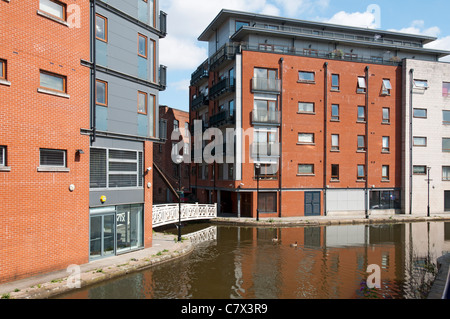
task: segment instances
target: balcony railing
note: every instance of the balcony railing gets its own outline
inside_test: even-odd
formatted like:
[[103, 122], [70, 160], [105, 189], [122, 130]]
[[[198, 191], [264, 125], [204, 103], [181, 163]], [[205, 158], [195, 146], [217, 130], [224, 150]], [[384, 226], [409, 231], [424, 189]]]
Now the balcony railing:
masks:
[[281, 112], [279, 111], [256, 110], [255, 110], [253, 110], [252, 113], [252, 125], [273, 125], [280, 126], [281, 124]]
[[281, 93], [281, 80], [279, 79], [274, 79], [262, 78], [254, 77], [252, 80], [252, 92], [258, 92], [277, 93], [277, 94]]
[[198, 67], [196, 71], [192, 73], [191, 78], [191, 85], [195, 85], [201, 80], [209, 77], [208, 62], [209, 61], [205, 61], [203, 64]]
[[210, 71], [213, 71], [219, 67], [224, 61], [234, 59], [238, 45], [239, 44], [232, 43], [228, 43], [223, 46], [215, 53], [210, 57], [209, 61]]
[[160, 30], [161, 34], [165, 37], [167, 34], [167, 13], [163, 12], [165, 11], [160, 11]]
[[218, 98], [222, 95], [228, 92], [233, 92], [235, 88], [234, 83], [234, 79], [230, 80], [229, 78], [225, 78], [219, 82], [211, 87], [209, 95], [209, 100], [214, 100]]
[[167, 67], [163, 65], [160, 65], [159, 74], [159, 82], [161, 90], [163, 91], [166, 89], [167, 85]]
[[256, 142], [258, 143], [253, 143], [251, 146], [251, 154], [252, 158], [271, 157], [280, 157], [280, 144], [278, 143], [264, 143]]
[[234, 114], [230, 114], [229, 111], [223, 111], [219, 113], [211, 116], [209, 121], [210, 127], [216, 127], [229, 124], [234, 124]]
[[194, 111], [205, 105], [208, 105], [209, 103], [209, 97], [204, 95], [205, 94], [200, 94], [200, 95], [193, 99], [192, 99], [191, 103], [191, 107], [192, 111]]

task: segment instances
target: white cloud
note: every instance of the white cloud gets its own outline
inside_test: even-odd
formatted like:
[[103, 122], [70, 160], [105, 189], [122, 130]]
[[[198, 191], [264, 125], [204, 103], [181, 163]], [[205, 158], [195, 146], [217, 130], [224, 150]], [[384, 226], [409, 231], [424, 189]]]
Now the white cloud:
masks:
[[160, 42], [160, 63], [164, 65], [168, 66], [169, 70], [190, 70], [193, 72], [207, 57], [207, 49], [198, 45], [197, 43], [181, 37], [168, 37]]
[[373, 13], [369, 12], [359, 12], [349, 13], [344, 11], [340, 11], [333, 16], [329, 19], [328, 19], [322, 21], [327, 23], [343, 25], [357, 27], [372, 28], [372, 29], [377, 27], [376, 17]]
[[436, 27], [425, 28], [425, 21], [421, 20], [414, 20], [409, 27], [403, 28], [399, 30], [393, 29], [389, 30], [392, 31], [411, 34], [425, 35], [434, 37], [438, 37], [441, 32], [440, 28], [435, 26]]

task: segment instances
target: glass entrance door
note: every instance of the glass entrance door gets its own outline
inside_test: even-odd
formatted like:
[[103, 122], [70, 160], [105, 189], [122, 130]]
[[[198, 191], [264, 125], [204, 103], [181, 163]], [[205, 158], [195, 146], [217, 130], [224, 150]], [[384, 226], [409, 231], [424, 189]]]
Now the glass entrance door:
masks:
[[107, 257], [115, 255], [115, 214], [107, 214], [105, 215], [90, 216], [90, 258], [93, 259]]

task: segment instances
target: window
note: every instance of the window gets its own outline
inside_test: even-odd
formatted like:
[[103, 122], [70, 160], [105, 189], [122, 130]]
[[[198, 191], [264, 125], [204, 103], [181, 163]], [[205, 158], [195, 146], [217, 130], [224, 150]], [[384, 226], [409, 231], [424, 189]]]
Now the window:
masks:
[[142, 57], [147, 59], [148, 55], [148, 38], [145, 36], [141, 34], [138, 34], [138, 55]]
[[315, 111], [315, 105], [316, 104], [312, 103], [299, 102], [298, 105], [299, 107], [298, 112], [301, 113], [309, 113], [313, 114]]
[[450, 191], [444, 191], [444, 211], [446, 212], [450, 212]]
[[448, 125], [450, 125], [450, 111], [443, 111], [443, 124]]
[[422, 147], [426, 147], [427, 145], [427, 138], [425, 137], [413, 137], [413, 146]]
[[331, 138], [331, 150], [334, 151], [339, 151], [339, 135], [332, 135]]
[[442, 151], [445, 152], [450, 152], [450, 138], [443, 138], [442, 143], [443, 147], [442, 145]]
[[174, 120], [173, 129], [174, 131], [178, 131], [179, 129], [179, 122], [178, 120]]
[[312, 72], [299, 71], [299, 82], [314, 83], [315, 81], [315, 74], [316, 73]]
[[390, 95], [392, 88], [391, 83], [389, 79], [384, 79], [382, 83], [383, 83], [382, 86], [382, 94], [385, 95]]
[[[260, 164], [260, 168], [259, 177], [260, 179], [277, 179], [278, 167], [279, 166], [275, 163], [271, 164]], [[255, 164], [254, 168], [255, 178], [257, 178], [258, 176], [258, 172]]]
[[104, 17], [100, 15], [96, 14], [96, 39], [100, 40], [104, 42], [107, 42], [107, 18]]
[[382, 111], [382, 123], [385, 124], [389, 124], [390, 122], [390, 108], [383, 108]]
[[413, 174], [416, 175], [426, 175], [427, 173], [427, 166], [423, 166], [422, 165], [418, 166], [413, 166]]
[[241, 28], [245, 26], [249, 26], [250, 25], [249, 22], [241, 21], [236, 21], [235, 25], [236, 29], [236, 31], [240, 30]]
[[413, 110], [413, 117], [418, 118], [422, 118], [426, 119], [427, 117], [427, 109], [420, 109], [416, 108], [414, 109]]
[[6, 80], [6, 61], [4, 60], [0, 60], [0, 79]]
[[366, 93], [367, 86], [366, 85], [366, 81], [365, 77], [358, 77], [358, 82], [357, 93]]
[[425, 80], [414, 80], [414, 87], [418, 89], [426, 89], [430, 88], [428, 86], [428, 82]]
[[299, 164], [298, 167], [298, 175], [314, 175], [314, 165], [312, 164]]
[[450, 181], [450, 166], [444, 166], [442, 169], [443, 173], [443, 178], [442, 176], [443, 181]]
[[334, 121], [339, 121], [340, 117], [339, 116], [339, 105], [335, 104], [333, 104], [332, 107], [331, 112], [332, 112], [331, 116], [331, 120]]
[[44, 149], [40, 149], [40, 162], [39, 166], [42, 167], [58, 167], [62, 168], [66, 167], [66, 151], [62, 150]]
[[50, 0], [40, 0], [39, 3], [39, 10], [40, 10], [48, 14], [61, 20], [66, 20], [66, 6], [65, 4], [58, 1]]
[[442, 91], [444, 97], [449, 97], [450, 95], [450, 82], [443, 82], [443, 86]]
[[[254, 76], [252, 80], [252, 87], [253, 91], [280, 92], [280, 83], [277, 79], [277, 70], [273, 69], [258, 68], [254, 68]], [[234, 76], [235, 78], [234, 72], [234, 68], [229, 71], [233, 71], [232, 74], [229, 74], [230, 81], [233, 81], [232, 85], [234, 86]]]
[[314, 134], [312, 133], [299, 133], [298, 136], [298, 143], [303, 144], [314, 144], [315, 140], [314, 139]]
[[390, 177], [389, 179], [389, 166], [385, 165], [383, 166], [382, 167], [382, 181], [389, 181]]
[[362, 181], [360, 180], [365, 180], [365, 166], [363, 165], [358, 165], [357, 168], [357, 180]]
[[0, 167], [5, 167], [6, 165], [6, 147], [4, 146], [0, 146]]
[[41, 88], [59, 92], [66, 93], [66, 77], [61, 75], [56, 74], [41, 70], [40, 73], [40, 86]]
[[332, 74], [332, 79], [331, 90], [338, 91], [339, 91], [340, 86], [339, 85], [339, 75], [337, 74]]
[[390, 138], [388, 137], [383, 137], [382, 140], [382, 152], [390, 152]]
[[366, 150], [365, 143], [365, 136], [358, 136], [357, 139], [357, 149], [359, 152], [364, 151]]
[[378, 210], [397, 209], [401, 209], [401, 198], [400, 191], [370, 191], [370, 210]]
[[277, 211], [277, 194], [276, 192], [274, 193], [260, 193], [258, 196], [258, 204], [260, 213], [276, 213]]
[[147, 113], [148, 101], [148, 97], [147, 93], [139, 91], [138, 92], [138, 113], [146, 115]]
[[358, 106], [357, 121], [360, 122], [365, 122], [366, 119], [365, 114], [365, 106]]
[[96, 82], [96, 104], [98, 105], [107, 106], [108, 104], [108, 83], [104, 81], [98, 80]]
[[92, 148], [90, 151], [90, 189], [111, 188], [127, 188], [132, 187], [134, 188], [143, 186], [143, 154], [141, 151], [137, 151], [110, 149], [104, 149]]
[[334, 181], [339, 181], [339, 165], [334, 164], [332, 165], [331, 166], [331, 180]]

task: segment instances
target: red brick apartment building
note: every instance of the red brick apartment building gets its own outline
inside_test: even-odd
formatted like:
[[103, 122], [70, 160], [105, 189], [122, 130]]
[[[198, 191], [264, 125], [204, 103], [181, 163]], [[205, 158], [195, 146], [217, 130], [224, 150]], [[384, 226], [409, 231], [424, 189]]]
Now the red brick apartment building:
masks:
[[[1, 67], [0, 92], [1, 99], [0, 116], [0, 147], [1, 153], [0, 174], [1, 223], [0, 230], [0, 282], [18, 279], [23, 277], [65, 268], [69, 265], [86, 263], [89, 259], [89, 137], [80, 134], [80, 128], [89, 127], [89, 69], [80, 64], [81, 59], [89, 61], [90, 52], [89, 39], [89, 13], [78, 16], [80, 27], [70, 27], [67, 20], [66, 6], [75, 1], [64, 1], [58, 16], [58, 8], [39, 7], [39, 1], [0, 1], [0, 63]], [[89, 1], [76, 1], [81, 12], [89, 12]]]
[[167, 203], [178, 202], [178, 198], [176, 193], [179, 189], [180, 171], [181, 169], [181, 184], [183, 191], [184, 197], [188, 198], [190, 187], [190, 164], [182, 162], [180, 168], [172, 159], [172, 154], [176, 154], [178, 148], [183, 148], [183, 154], [190, 157], [190, 150], [188, 142], [186, 147], [172, 140], [172, 133], [177, 130], [187, 143], [190, 130], [189, 117], [190, 113], [166, 106], [159, 105], [160, 128], [160, 133], [161, 143], [154, 143], [153, 156], [154, 154], [153, 164], [155, 168], [155, 172], [153, 172], [153, 200], [154, 204], [163, 204]]
[[[209, 58], [192, 74], [190, 90], [191, 94], [190, 114], [192, 123], [196, 120], [203, 120], [203, 132], [212, 127], [220, 129], [226, 141], [234, 141], [233, 162], [207, 164], [204, 159], [194, 158], [191, 185], [202, 202], [217, 202], [222, 212], [242, 216], [256, 217], [258, 207], [261, 217], [360, 214], [368, 216], [382, 211], [397, 212], [401, 211], [402, 123], [402, 60], [408, 58], [436, 61], [449, 52], [426, 49], [422, 46], [436, 38], [303, 21], [227, 10], [222, 10], [198, 38], [209, 43]], [[229, 136], [225, 134], [227, 128], [243, 133]]]

